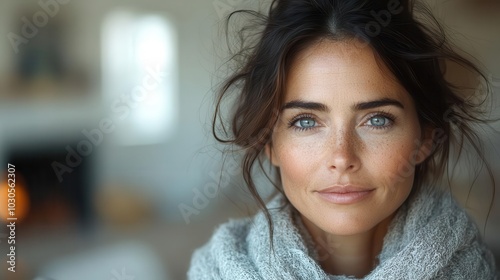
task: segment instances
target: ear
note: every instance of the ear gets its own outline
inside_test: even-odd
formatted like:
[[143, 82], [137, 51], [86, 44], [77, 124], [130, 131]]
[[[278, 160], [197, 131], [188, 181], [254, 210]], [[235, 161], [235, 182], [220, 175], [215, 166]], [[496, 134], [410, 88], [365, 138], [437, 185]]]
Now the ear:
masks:
[[415, 164], [419, 164], [425, 161], [430, 155], [434, 149], [434, 129], [431, 127], [425, 127], [422, 131], [422, 140], [420, 145], [418, 149], [418, 152]]
[[272, 143], [273, 142], [270, 142], [265, 145], [265, 153], [268, 158], [273, 165], [277, 167], [279, 167], [278, 161], [277, 160], [274, 154]]

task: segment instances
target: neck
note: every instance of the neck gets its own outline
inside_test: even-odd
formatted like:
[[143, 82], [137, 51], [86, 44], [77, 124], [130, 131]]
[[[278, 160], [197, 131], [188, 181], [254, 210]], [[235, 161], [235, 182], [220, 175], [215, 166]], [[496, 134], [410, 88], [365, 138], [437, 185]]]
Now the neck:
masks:
[[326, 232], [320, 229], [303, 217], [302, 218], [304, 224], [314, 240], [319, 256], [319, 263], [325, 272], [334, 275], [346, 275], [361, 278], [370, 273], [377, 264], [377, 257], [382, 250], [383, 240], [394, 215], [393, 214], [371, 229], [367, 231], [351, 235], [337, 235]]

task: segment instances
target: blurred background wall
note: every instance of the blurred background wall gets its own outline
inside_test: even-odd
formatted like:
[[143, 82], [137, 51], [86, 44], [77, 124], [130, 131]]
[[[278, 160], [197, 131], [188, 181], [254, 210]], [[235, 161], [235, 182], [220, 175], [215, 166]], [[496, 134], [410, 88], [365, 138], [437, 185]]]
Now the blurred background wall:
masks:
[[[16, 165], [17, 215], [16, 240], [17, 270], [15, 274], [7, 272], [7, 227], [0, 227], [0, 279], [129, 279], [184, 279], [192, 251], [207, 241], [215, 226], [232, 217], [244, 216], [254, 208], [242, 186], [241, 174], [234, 158], [228, 157], [221, 174], [221, 147], [215, 144], [209, 127], [213, 105], [213, 91], [224, 72], [219, 69], [226, 56], [221, 20], [228, 12], [240, 8], [256, 8], [264, 6], [270, 1], [216, 0], [142, 0], [87, 0], [1, 1], [0, 7], [0, 161], [6, 173], [8, 163]], [[459, 45], [479, 59], [498, 95], [500, 88], [500, 6], [493, 1], [428, 1], [434, 12], [450, 29], [454, 39]], [[472, 179], [467, 172], [457, 172], [454, 191], [481, 227], [485, 225], [491, 194], [486, 174], [480, 176], [467, 199]], [[488, 219], [485, 237], [499, 259], [500, 255], [500, 211], [498, 191], [497, 200]], [[500, 166], [497, 135], [487, 135], [486, 152], [498, 182]], [[3, 222], [9, 213], [1, 211]], [[263, 190], [269, 185], [262, 180]], [[8, 187], [2, 182], [2, 192]]]

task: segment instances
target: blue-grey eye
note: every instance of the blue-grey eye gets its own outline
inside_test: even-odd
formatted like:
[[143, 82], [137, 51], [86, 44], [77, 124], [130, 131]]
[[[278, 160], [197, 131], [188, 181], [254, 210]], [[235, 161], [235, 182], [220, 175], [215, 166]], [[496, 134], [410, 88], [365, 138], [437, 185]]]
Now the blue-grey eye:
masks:
[[370, 119], [370, 125], [375, 126], [385, 126], [387, 123], [388, 122], [386, 117], [382, 116], [375, 116], [371, 118]]
[[301, 128], [311, 128], [315, 126], [316, 124], [316, 122], [311, 118], [303, 118], [299, 120], [298, 123]]

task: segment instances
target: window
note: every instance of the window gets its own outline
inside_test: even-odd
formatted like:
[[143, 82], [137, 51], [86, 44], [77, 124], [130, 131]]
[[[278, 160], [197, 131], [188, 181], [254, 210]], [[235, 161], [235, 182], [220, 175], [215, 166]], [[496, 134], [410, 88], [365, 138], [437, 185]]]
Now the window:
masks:
[[113, 137], [116, 142], [123, 145], [143, 145], [163, 142], [175, 132], [178, 114], [176, 105], [178, 92], [177, 85], [176, 37], [174, 28], [164, 16], [139, 14], [128, 11], [116, 11], [109, 14], [105, 19], [102, 29], [102, 80], [104, 99], [110, 106], [111, 118], [116, 125]]

